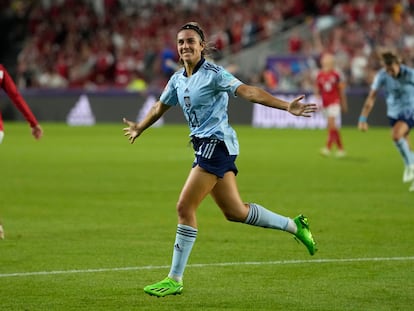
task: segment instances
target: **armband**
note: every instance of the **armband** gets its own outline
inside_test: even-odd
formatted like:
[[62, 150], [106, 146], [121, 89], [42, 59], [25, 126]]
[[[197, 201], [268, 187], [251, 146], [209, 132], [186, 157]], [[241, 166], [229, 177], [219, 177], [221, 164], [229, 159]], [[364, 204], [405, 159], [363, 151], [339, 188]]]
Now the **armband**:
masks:
[[364, 116], [361, 115], [358, 120], [360, 122], [367, 122], [367, 118], [368, 117]]

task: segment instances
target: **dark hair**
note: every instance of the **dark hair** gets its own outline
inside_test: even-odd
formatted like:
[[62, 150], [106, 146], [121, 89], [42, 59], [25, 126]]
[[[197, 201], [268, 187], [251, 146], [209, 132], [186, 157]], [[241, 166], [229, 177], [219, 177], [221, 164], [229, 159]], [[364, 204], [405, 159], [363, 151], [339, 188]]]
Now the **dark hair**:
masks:
[[203, 42], [205, 41], [205, 38], [203, 30], [202, 30], [198, 24], [199, 23], [193, 22], [189, 22], [181, 27], [180, 30], [190, 29], [196, 31], [200, 37]]
[[401, 61], [397, 54], [391, 51], [384, 51], [380, 53], [381, 62], [382, 61], [386, 66], [391, 65], [395, 63], [400, 65]]

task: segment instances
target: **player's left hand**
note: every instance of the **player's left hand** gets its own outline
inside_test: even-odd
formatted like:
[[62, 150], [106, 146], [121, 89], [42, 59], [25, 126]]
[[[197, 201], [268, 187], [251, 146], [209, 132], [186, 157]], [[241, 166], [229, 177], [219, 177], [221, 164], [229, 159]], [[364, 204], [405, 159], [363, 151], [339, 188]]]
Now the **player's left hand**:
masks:
[[312, 103], [308, 103], [304, 104], [299, 102], [306, 96], [302, 95], [297, 97], [293, 100], [293, 101], [289, 103], [287, 110], [287, 111], [296, 116], [311, 117], [311, 114], [315, 112], [318, 108], [317, 104]]

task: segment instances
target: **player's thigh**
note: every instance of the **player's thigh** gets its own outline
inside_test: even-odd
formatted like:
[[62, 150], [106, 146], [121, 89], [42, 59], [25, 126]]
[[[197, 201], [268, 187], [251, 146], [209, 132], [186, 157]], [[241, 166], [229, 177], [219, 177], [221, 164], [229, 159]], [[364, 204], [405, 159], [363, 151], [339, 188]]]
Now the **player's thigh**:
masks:
[[200, 167], [196, 165], [190, 172], [180, 194], [178, 203], [178, 207], [182, 207], [185, 206], [189, 208], [196, 208], [207, 195], [209, 193], [210, 193], [217, 182], [218, 178], [213, 174], [209, 173]]
[[247, 216], [248, 210], [246, 206], [243, 202], [240, 196], [239, 191], [237, 186], [236, 177], [233, 172], [230, 171], [225, 174], [223, 178], [218, 180], [214, 188], [212, 189], [211, 194], [215, 201], [227, 218], [238, 221], [244, 220]]
[[327, 120], [327, 125], [329, 129], [333, 129], [337, 127], [337, 120], [339, 119], [341, 112], [340, 108], [341, 109], [339, 104], [332, 104], [324, 108], [324, 114]]

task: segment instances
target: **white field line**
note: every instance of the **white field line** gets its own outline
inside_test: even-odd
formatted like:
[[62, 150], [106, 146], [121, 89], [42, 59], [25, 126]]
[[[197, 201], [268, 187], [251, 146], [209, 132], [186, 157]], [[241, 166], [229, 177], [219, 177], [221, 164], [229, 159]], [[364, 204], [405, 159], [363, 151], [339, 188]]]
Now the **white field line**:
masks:
[[[196, 264], [191, 264], [187, 265], [187, 268], [192, 268], [215, 267], [232, 266], [255, 265], [257, 266], [262, 265], [278, 265], [301, 264], [328, 263], [366, 262], [376, 262], [399, 261], [414, 261], [414, 256], [409, 257], [385, 257], [363, 258], [349, 258], [327, 259], [297, 260], [282, 260], [276, 261], [254, 262], [230, 262], [218, 263]], [[171, 266], [146, 266], [124, 267], [89, 269], [48, 271], [26, 272], [21, 272], [0, 274], [0, 278], [20, 277], [44, 275], [72, 274], [81, 273], [89, 273], [108, 272], [125, 271], [148, 270], [167, 269]]]

